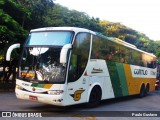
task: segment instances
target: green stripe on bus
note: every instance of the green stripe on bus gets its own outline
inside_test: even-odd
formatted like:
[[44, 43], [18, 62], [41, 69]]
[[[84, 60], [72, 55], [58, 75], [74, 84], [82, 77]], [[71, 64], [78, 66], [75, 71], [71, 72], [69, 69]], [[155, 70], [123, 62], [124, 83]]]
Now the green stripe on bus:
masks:
[[121, 86], [120, 82], [121, 84], [120, 80], [117, 68], [116, 63], [114, 62], [107, 61], [107, 64], [110, 76], [112, 85], [113, 87], [113, 89], [115, 97], [118, 97], [123, 96], [122, 89], [121, 90]]
[[123, 65], [122, 63], [116, 63], [116, 65], [119, 77], [120, 81], [121, 88], [123, 96], [125, 96], [129, 95], [127, 82], [126, 79], [126, 77]]
[[44, 84], [38, 84], [37, 87], [42, 88], [46, 85]]
[[45, 85], [46, 84], [40, 84], [32, 83], [33, 84], [30, 86], [35, 87], [43, 88]]
[[31, 83], [33, 84], [30, 86], [35, 87], [37, 87], [39, 85], [35, 83]]

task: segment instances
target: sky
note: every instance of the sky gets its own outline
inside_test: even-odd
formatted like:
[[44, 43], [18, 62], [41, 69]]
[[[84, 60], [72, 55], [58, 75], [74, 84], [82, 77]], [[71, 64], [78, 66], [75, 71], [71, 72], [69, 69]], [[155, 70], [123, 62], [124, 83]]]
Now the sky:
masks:
[[92, 17], [100, 18], [100, 20], [106, 20], [112, 22], [118, 22], [126, 26], [145, 34], [147, 36], [151, 39], [154, 40], [160, 40], [160, 0], [54, 0], [55, 3], [58, 3], [63, 6], [67, 7], [71, 10], [75, 10], [87, 13], [90, 17], [94, 16]]

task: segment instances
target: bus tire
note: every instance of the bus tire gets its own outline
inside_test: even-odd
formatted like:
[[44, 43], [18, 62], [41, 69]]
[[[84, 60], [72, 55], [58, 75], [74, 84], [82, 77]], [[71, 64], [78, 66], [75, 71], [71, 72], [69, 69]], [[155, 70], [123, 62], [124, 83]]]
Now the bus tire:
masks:
[[148, 93], [150, 89], [150, 85], [148, 84], [147, 83], [145, 91], [145, 95], [148, 95]]
[[87, 107], [91, 108], [96, 107], [98, 106], [101, 100], [101, 94], [102, 96], [101, 88], [99, 87], [94, 87], [91, 92], [90, 95], [89, 100], [87, 104]]
[[159, 90], [158, 85], [157, 87], [156, 85], [155, 90]]
[[145, 93], [146, 89], [145, 91], [145, 85], [143, 83], [140, 90], [139, 97], [141, 98], [145, 97]]

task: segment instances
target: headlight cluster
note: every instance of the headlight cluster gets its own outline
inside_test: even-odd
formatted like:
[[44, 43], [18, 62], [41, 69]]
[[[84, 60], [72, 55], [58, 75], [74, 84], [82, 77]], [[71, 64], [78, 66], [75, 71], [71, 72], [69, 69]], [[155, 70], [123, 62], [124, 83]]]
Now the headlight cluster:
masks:
[[16, 84], [16, 89], [18, 89], [22, 90], [24, 88], [20, 86], [21, 85]]

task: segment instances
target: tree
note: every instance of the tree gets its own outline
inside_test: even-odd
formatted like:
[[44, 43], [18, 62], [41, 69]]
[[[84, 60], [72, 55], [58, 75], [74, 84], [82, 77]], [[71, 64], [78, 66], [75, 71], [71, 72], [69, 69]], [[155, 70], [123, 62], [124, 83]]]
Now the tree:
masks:
[[47, 24], [43, 21], [45, 21], [44, 18], [45, 20], [45, 15], [49, 14], [48, 13], [48, 10], [53, 8], [54, 4], [53, 0], [14, 0], [16, 3], [20, 5], [29, 10], [31, 14], [31, 19], [32, 17], [31, 21], [26, 22], [30, 24], [27, 26], [30, 26], [26, 28], [28, 28], [28, 30], [41, 27], [43, 27]]
[[0, 52], [0, 59], [4, 58], [7, 48], [12, 44], [17, 42], [23, 44], [27, 36], [30, 29], [35, 29], [33, 28], [41, 27], [45, 26], [44, 18], [47, 13], [48, 10], [53, 7], [54, 4], [52, 0], [39, 0], [35, 1], [31, 0], [0, 0], [0, 46], [2, 46]]
[[99, 25], [99, 18], [90, 17], [89, 15], [83, 12], [81, 12], [74, 10], [70, 10], [66, 7], [62, 7], [61, 5], [57, 4], [51, 9], [49, 9], [48, 14], [45, 15], [45, 23], [49, 24], [46, 26], [62, 26], [79, 27], [85, 28], [95, 31], [103, 32], [103, 27]]
[[[0, 3], [0, 35], [0, 44], [1, 48], [0, 51], [1, 59], [4, 58], [6, 51], [11, 44], [19, 42], [19, 43], [23, 43], [23, 42], [25, 38], [28, 33], [23, 27], [23, 17], [25, 16], [29, 18], [29, 14], [24, 8], [19, 5], [15, 3], [11, 0], [1, 0]], [[12, 12], [15, 11], [15, 13]]]
[[[157, 48], [157, 42], [155, 42], [149, 39], [145, 34], [141, 33], [123, 25], [120, 23], [111, 22], [104, 20], [103, 21], [98, 18], [90, 17], [88, 14], [74, 10], [70, 10], [66, 7], [64, 7], [58, 4], [54, 4], [53, 0], [4, 0], [0, 0], [0, 44], [2, 49], [0, 51], [0, 55], [4, 57], [4, 54], [9, 45], [14, 43], [19, 42], [23, 44], [26, 37], [30, 29], [38, 28], [43, 27], [57, 26], [61, 26], [80, 27], [85, 28], [102, 33], [107, 36], [111, 37], [115, 37], [118, 38], [135, 45], [140, 49], [159, 55], [157, 51], [159, 51], [159, 48]], [[150, 46], [155, 46], [156, 49]]]
[[150, 52], [153, 53], [157, 56], [157, 57], [160, 64], [160, 40], [158, 41], [152, 41], [148, 46], [148, 50], [152, 51]]

